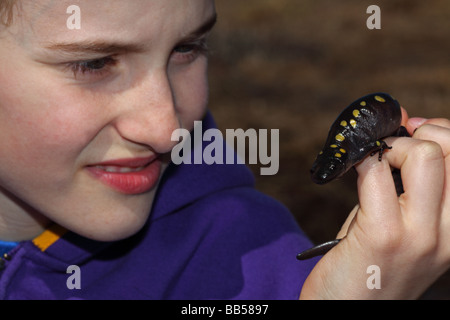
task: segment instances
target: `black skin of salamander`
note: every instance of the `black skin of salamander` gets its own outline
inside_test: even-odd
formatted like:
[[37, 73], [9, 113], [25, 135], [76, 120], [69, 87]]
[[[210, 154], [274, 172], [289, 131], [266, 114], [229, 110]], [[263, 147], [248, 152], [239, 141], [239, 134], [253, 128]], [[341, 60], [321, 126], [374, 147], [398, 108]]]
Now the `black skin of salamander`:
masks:
[[[358, 99], [344, 109], [331, 126], [327, 139], [321, 153], [319, 154], [310, 171], [313, 182], [320, 184], [324, 184], [342, 176], [351, 168], [369, 155], [373, 156], [376, 152], [381, 162], [383, 151], [390, 148], [382, 139], [391, 136], [409, 136], [406, 129], [401, 124], [401, 109], [399, 103], [388, 94], [384, 93], [373, 93]], [[304, 260], [325, 254], [339, 243], [343, 239], [337, 239], [320, 244], [296, 255], [298, 260]], [[400, 175], [400, 170], [394, 169], [392, 173], [396, 187], [397, 195], [404, 193]], [[350, 119], [355, 120], [355, 126], [350, 125]], [[345, 139], [335, 139], [340, 133]], [[378, 100], [374, 97], [381, 97], [384, 102]], [[347, 122], [345, 127], [341, 121]], [[335, 153], [340, 154], [338, 158]]]

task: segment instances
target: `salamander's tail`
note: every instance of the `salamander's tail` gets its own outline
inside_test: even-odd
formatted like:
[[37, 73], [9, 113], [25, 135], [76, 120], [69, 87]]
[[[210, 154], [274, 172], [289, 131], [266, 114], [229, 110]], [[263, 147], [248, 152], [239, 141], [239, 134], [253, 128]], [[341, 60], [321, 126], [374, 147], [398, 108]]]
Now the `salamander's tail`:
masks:
[[337, 239], [323, 243], [311, 248], [304, 251], [298, 254], [297, 257], [298, 260], [304, 260], [312, 258], [320, 255], [324, 255], [325, 254], [339, 243], [342, 239]]

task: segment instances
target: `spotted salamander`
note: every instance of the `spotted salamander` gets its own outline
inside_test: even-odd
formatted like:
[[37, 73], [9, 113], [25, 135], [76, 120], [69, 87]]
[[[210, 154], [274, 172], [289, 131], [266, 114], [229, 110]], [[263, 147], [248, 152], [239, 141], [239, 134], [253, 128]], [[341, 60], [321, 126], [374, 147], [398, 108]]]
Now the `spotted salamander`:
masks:
[[[373, 93], [358, 99], [345, 108], [332, 125], [324, 146], [317, 157], [310, 171], [312, 180], [319, 184], [324, 184], [342, 176], [351, 168], [369, 155], [378, 153], [380, 162], [385, 149], [392, 149], [381, 139], [391, 136], [408, 136], [406, 129], [401, 126], [401, 109], [399, 103], [388, 94], [384, 93]], [[303, 260], [324, 254], [340, 242], [340, 238], [316, 246], [297, 255], [297, 259]], [[394, 170], [393, 174], [398, 194], [403, 193], [399, 170]]]

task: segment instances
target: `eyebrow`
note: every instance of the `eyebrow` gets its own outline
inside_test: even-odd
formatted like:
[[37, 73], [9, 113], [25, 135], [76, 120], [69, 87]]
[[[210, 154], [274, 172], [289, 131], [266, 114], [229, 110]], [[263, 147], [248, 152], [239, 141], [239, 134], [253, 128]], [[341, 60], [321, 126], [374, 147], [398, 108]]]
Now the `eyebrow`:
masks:
[[180, 42], [185, 42], [191, 40], [196, 39], [207, 33], [213, 28], [217, 21], [217, 15], [215, 12], [210, 18], [206, 20], [203, 24], [194, 31], [187, 36], [183, 38], [184, 39]]
[[[84, 41], [65, 43], [53, 43], [45, 47], [47, 49], [60, 52], [60, 53], [75, 54], [110, 54], [133, 53], [143, 52], [145, 49], [145, 45], [141, 44], [123, 43], [118, 42], [98, 41], [86, 40], [88, 41]], [[215, 24], [217, 20], [217, 14], [215, 13], [210, 18], [205, 21], [202, 25], [186, 36], [178, 43], [180, 43], [192, 41], [209, 32]]]

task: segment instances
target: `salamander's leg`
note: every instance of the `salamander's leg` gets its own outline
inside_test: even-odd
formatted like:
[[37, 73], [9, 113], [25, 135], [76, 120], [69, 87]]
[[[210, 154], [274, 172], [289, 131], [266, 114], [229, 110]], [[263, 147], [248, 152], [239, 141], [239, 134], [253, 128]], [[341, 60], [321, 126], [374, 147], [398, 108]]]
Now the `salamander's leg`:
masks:
[[410, 136], [407, 130], [404, 126], [400, 126], [399, 128], [393, 136], [400, 137], [410, 137]]
[[399, 169], [395, 169], [395, 167], [392, 171], [392, 174], [396, 190], [398, 196], [405, 192], [404, 191], [403, 185], [401, 177], [401, 172]]
[[384, 150], [388, 149], [392, 149], [392, 147], [387, 145], [383, 140], [377, 140], [375, 143], [375, 147], [376, 149], [369, 155], [371, 156], [375, 155], [377, 153], [379, 154], [378, 159], [380, 161], [381, 161]]
[[325, 254], [339, 243], [342, 239], [334, 239], [336, 240], [329, 241], [318, 245], [312, 248], [306, 250], [298, 254], [297, 257], [298, 260], [304, 260], [312, 258], [320, 255], [324, 255]]
[[[401, 171], [398, 169], [393, 168], [392, 173], [396, 189], [397, 195], [400, 196], [404, 191], [403, 185], [401, 177]], [[402, 137], [410, 137], [409, 133], [408, 133], [406, 128], [404, 126], [400, 126], [396, 133], [395, 132], [395, 136]]]
[[[369, 155], [371, 156], [375, 155], [377, 152], [379, 155], [378, 160], [381, 161], [384, 150], [388, 149], [392, 149], [392, 147], [387, 145], [385, 141], [381, 140], [377, 140], [374, 144], [374, 151]], [[392, 136], [401, 137], [410, 137], [405, 127], [401, 126], [399, 128]]]

